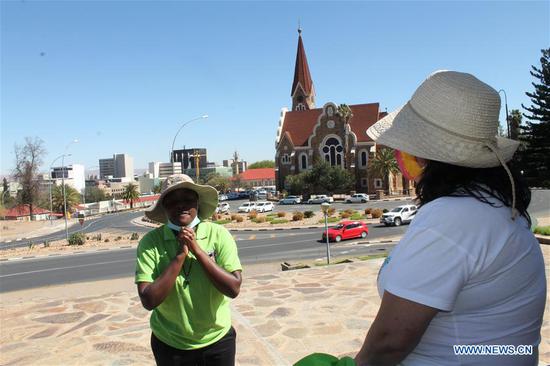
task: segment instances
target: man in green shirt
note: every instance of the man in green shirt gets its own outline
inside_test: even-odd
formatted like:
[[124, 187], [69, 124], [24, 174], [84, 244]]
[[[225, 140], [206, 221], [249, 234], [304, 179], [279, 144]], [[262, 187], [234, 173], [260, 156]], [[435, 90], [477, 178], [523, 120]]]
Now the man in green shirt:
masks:
[[151, 345], [157, 365], [234, 365], [236, 333], [232, 327], [228, 297], [235, 298], [239, 293], [242, 280], [241, 275], [242, 268], [238, 256], [236, 244], [230, 233], [222, 226], [202, 220], [212, 217], [218, 202], [218, 192], [211, 186], [195, 184], [187, 175], [180, 174], [167, 177], [162, 194], [154, 207], [144, 213], [148, 218], [166, 224], [145, 235], [140, 242], [137, 251], [135, 282], [143, 306], [152, 312], [150, 324], [152, 330]]

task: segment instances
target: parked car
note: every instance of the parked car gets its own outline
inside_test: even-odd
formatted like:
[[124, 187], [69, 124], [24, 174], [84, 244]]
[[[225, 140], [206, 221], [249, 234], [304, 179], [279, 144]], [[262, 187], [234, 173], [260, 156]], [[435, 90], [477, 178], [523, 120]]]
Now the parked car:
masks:
[[273, 203], [272, 202], [262, 201], [256, 203], [256, 211], [261, 212], [273, 211], [274, 207]]
[[380, 219], [380, 223], [382, 223], [388, 226], [390, 225], [399, 226], [403, 223], [409, 223], [414, 218], [418, 208], [414, 205], [403, 205], [395, 208], [388, 212], [383, 214]]
[[217, 207], [215, 212], [218, 213], [229, 213], [230, 211], [230, 207], [229, 203], [225, 202], [221, 202], [223, 203], [219, 203]]
[[240, 196], [238, 192], [230, 192], [227, 194], [228, 200], [236, 200], [240, 198]]
[[243, 191], [238, 193], [240, 199], [244, 198], [247, 199], [245, 198], [250, 198], [250, 193], [252, 192], [248, 191]]
[[279, 204], [284, 204], [282, 205], [289, 204], [297, 204], [301, 203], [301, 198], [298, 196], [290, 195], [284, 198], [279, 201]]
[[[328, 228], [328, 235], [329, 241], [339, 242], [344, 239], [359, 238], [359, 237], [364, 238], [368, 235], [368, 228], [366, 223], [362, 221], [341, 221], [338, 225]], [[327, 232], [323, 231], [322, 238], [323, 241], [326, 241], [326, 233]]]
[[345, 200], [346, 203], [366, 203], [368, 200], [369, 202], [369, 197], [367, 194], [363, 193], [358, 193], [352, 195]]
[[254, 202], [245, 202], [239, 207], [238, 208], [238, 212], [243, 212], [248, 213], [254, 210], [256, 210], [256, 203]]
[[228, 200], [228, 196], [225, 194], [219, 194], [219, 198], [218, 196], [219, 201], [224, 201]]
[[317, 204], [326, 203], [324, 202], [330, 203], [334, 202], [334, 199], [333, 198], [326, 195], [315, 195], [317, 196], [313, 196], [306, 202], [309, 204]]

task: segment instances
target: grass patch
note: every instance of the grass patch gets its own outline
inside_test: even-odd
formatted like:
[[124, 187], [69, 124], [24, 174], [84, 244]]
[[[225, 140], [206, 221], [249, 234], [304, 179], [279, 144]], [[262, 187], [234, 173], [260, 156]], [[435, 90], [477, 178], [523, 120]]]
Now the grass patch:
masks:
[[356, 213], [354, 214], [349, 218], [352, 220], [359, 220], [363, 218], [363, 217], [360, 213]]
[[271, 214], [267, 214], [266, 217], [276, 217], [279, 215], [276, 213], [269, 213]]
[[372, 254], [374, 255], [369, 255], [357, 257], [358, 260], [363, 260], [361, 261], [368, 260], [381, 258], [385, 258], [389, 255], [387, 254]]
[[538, 226], [532, 231], [536, 234], [544, 235], [546, 236], [550, 236], [550, 226]]
[[[340, 221], [341, 219], [338, 217], [328, 217], [328, 223], [335, 223]], [[326, 220], [322, 219], [317, 222], [320, 224], [324, 224]]]
[[233, 220], [227, 219], [223, 219], [221, 220], [217, 220], [213, 222], [220, 225], [223, 225], [231, 222]]
[[282, 224], [287, 223], [290, 221], [286, 219], [274, 219], [269, 222], [272, 224]]

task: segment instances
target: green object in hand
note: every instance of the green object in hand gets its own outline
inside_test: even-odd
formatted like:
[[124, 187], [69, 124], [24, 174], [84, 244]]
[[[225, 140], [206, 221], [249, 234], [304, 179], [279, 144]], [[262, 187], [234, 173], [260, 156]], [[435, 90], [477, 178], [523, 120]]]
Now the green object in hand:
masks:
[[352, 358], [348, 357], [344, 357], [340, 359], [334, 356], [328, 354], [320, 353], [313, 353], [303, 358], [293, 365], [296, 366], [356, 366], [355, 362]]

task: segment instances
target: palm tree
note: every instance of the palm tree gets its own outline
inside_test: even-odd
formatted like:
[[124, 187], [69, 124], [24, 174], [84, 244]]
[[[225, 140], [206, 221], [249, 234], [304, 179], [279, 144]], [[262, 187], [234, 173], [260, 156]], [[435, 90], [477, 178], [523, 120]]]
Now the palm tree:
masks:
[[[52, 188], [52, 207], [54, 212], [62, 212], [65, 216], [64, 205], [63, 186], [57, 185]], [[81, 196], [79, 192], [74, 188], [66, 184], [65, 185], [65, 189], [66, 203], [68, 212], [71, 212], [80, 202]]]
[[383, 177], [384, 185], [388, 187], [388, 193], [391, 194], [391, 190], [389, 186], [389, 175], [399, 173], [399, 168], [397, 162], [394, 155], [394, 150], [387, 148], [381, 148], [379, 147], [374, 158], [371, 162], [371, 167], [375, 174]]
[[130, 202], [130, 209], [133, 209], [133, 205], [134, 201], [140, 197], [140, 192], [138, 191], [138, 187], [137, 185], [133, 183], [129, 183], [129, 184], [125, 186], [125, 189], [122, 195], [123, 199]]
[[348, 139], [349, 122], [353, 116], [351, 109], [348, 105], [344, 104], [340, 104], [337, 109], [337, 113], [340, 117], [342, 121], [344, 121], [345, 132], [344, 143], [344, 168], [347, 169], [349, 165], [347, 161], [348, 149], [349, 144]]

